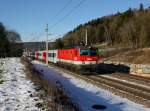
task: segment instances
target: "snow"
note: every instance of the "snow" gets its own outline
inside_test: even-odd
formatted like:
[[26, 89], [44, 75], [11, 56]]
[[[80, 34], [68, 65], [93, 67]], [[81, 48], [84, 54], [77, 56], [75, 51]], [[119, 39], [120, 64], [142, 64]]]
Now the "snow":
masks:
[[[27, 80], [26, 76], [25, 78], [24, 66], [20, 63], [20, 59], [18, 58], [8, 58], [4, 59], [0, 59], [1, 70], [3, 70], [2, 75], [1, 73], [3, 81], [4, 80], [3, 84], [0, 84], [0, 111], [42, 111], [36, 107], [35, 106], [36, 102], [34, 100], [35, 98], [39, 99], [36, 97], [32, 97], [32, 99], [29, 95], [33, 92], [35, 91], [34, 89], [35, 87], [31, 81]], [[29, 93], [30, 91], [31, 93]]]
[[150, 111], [150, 108], [146, 108], [142, 105], [135, 103], [125, 98], [120, 97], [115, 95], [108, 91], [100, 88], [96, 86], [81, 79], [75, 77], [51, 66], [48, 67], [44, 64], [40, 62], [36, 61], [32, 61], [32, 63], [36, 70], [40, 71], [44, 78], [48, 79], [51, 83], [52, 82], [63, 89], [73, 100], [74, 101], [80, 105], [83, 110], [84, 111], [101, 111], [92, 108], [93, 105], [98, 104], [106, 106], [106, 109], [102, 110], [105, 111]]

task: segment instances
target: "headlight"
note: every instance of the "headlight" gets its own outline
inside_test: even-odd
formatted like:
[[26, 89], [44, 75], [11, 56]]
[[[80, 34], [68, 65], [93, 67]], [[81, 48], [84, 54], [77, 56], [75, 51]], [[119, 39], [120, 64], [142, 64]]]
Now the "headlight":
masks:
[[92, 60], [92, 58], [87, 58], [87, 60]]

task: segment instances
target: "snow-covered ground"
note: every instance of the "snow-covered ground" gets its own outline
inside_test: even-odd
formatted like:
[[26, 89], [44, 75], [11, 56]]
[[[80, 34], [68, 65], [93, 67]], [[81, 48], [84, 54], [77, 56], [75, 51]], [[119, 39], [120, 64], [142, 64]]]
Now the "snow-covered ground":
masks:
[[36, 101], [34, 101], [35, 98], [38, 99], [37, 97], [30, 97], [30, 94], [35, 91], [35, 87], [32, 82], [28, 80], [25, 76], [25, 72], [23, 70], [24, 66], [20, 63], [20, 59], [18, 58], [7, 58], [5, 59], [0, 59], [0, 67], [2, 71], [1, 72], [2, 78], [0, 79], [4, 80], [3, 84], [0, 84], [0, 111], [39, 111], [41, 110], [36, 107], [35, 108]]
[[43, 76], [50, 81], [63, 88], [68, 95], [76, 102], [79, 104], [84, 111], [101, 111], [92, 108], [93, 105], [98, 104], [106, 106], [106, 109], [102, 110], [105, 111], [150, 111], [150, 108], [144, 108], [144, 106], [135, 103], [127, 99], [123, 98], [120, 97], [113, 94], [112, 93], [102, 89], [90, 83], [88, 83], [85, 81], [75, 77], [60, 70], [50, 66], [48, 67], [44, 64], [37, 61], [33, 61], [32, 63], [36, 69], [40, 71]]

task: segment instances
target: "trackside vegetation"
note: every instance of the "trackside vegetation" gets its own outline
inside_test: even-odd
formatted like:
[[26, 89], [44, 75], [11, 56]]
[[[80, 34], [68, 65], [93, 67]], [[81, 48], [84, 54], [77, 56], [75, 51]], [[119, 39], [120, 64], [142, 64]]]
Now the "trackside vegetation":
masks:
[[23, 49], [21, 41], [20, 35], [15, 31], [6, 30], [5, 26], [1, 23], [0, 24], [0, 57], [17, 57], [22, 55]]

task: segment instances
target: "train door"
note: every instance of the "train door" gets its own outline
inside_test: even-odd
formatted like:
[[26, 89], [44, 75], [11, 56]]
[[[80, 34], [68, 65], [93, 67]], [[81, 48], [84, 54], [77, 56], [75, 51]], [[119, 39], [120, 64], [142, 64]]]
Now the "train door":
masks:
[[53, 59], [54, 63], [57, 63], [58, 60], [56, 59], [58, 58], [57, 55], [57, 50], [54, 50], [53, 53]]

